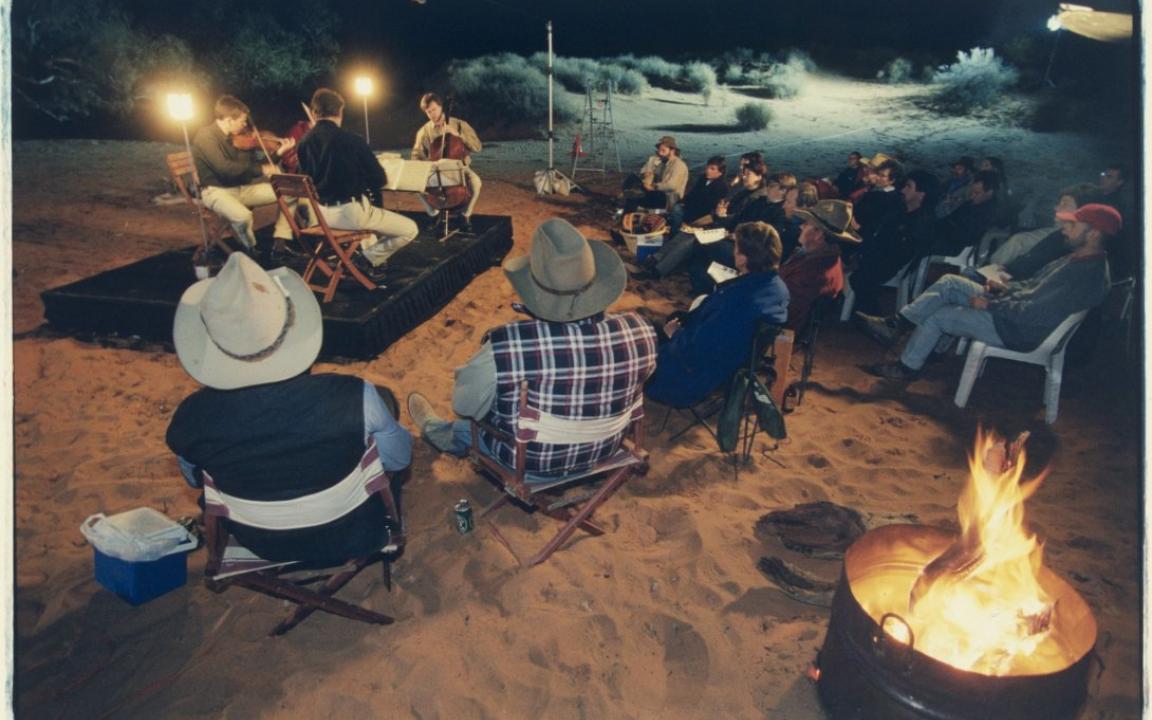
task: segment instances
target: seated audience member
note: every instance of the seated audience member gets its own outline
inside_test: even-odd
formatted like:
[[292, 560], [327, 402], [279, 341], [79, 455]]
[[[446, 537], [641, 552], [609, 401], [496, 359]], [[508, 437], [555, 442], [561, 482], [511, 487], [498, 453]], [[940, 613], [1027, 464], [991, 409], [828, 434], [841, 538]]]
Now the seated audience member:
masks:
[[681, 153], [673, 136], [663, 136], [656, 145], [656, 154], [649, 157], [644, 164], [638, 174], [634, 174], [625, 179], [623, 190], [624, 198], [624, 212], [633, 212], [639, 207], [662, 210], [671, 208], [683, 198], [689, 178], [688, 166], [681, 158]]
[[[762, 162], [751, 162], [742, 172], [742, 186], [719, 204], [713, 214], [714, 221], [709, 228], [724, 228], [730, 231], [740, 223], [768, 219], [772, 211], [765, 179], [766, 168]], [[662, 278], [674, 273], [696, 253], [699, 246], [694, 234], [682, 231], [667, 239], [662, 248], [645, 260], [641, 271], [633, 275], [636, 279], [643, 280]]]
[[[797, 188], [796, 176], [788, 173], [778, 173], [765, 179], [763, 185], [765, 192], [766, 204], [756, 204], [748, 207], [729, 224], [729, 228], [741, 223], [761, 221], [771, 224], [779, 235], [786, 231], [792, 225], [786, 214], [785, 203], [787, 193]], [[688, 269], [692, 291], [696, 295], [706, 294], [714, 288], [716, 282], [708, 273], [709, 266], [715, 262], [730, 268], [734, 266], [734, 241], [729, 237], [707, 245], [693, 244], [693, 253], [688, 262]]]
[[938, 218], [933, 228], [933, 238], [926, 254], [935, 255], [954, 256], [966, 247], [973, 246], [980, 242], [984, 234], [992, 225], [997, 215], [998, 205], [999, 175], [990, 171], [979, 171], [972, 178], [966, 187], [970, 198], [946, 216]]
[[[650, 324], [634, 312], [607, 314], [606, 309], [622, 295], [627, 279], [622, 260], [606, 243], [587, 241], [571, 224], [561, 219], [549, 219], [534, 232], [530, 254], [505, 261], [504, 273], [520, 298], [528, 318], [493, 328], [469, 363], [456, 370], [452, 401], [456, 416], [486, 421], [501, 432], [514, 433], [521, 383], [527, 380], [532, 405], [542, 411], [577, 421], [618, 416], [641, 402], [642, 386], [656, 366], [656, 333]], [[624, 430], [609, 440], [566, 444], [529, 443], [525, 468], [529, 474], [557, 476], [582, 471], [617, 452]], [[437, 416], [425, 396], [414, 392], [408, 399], [409, 414], [424, 438], [439, 451], [464, 457], [470, 444], [470, 423], [465, 420], [448, 421]], [[486, 452], [508, 467], [515, 467], [514, 447], [482, 431], [479, 438]]]
[[757, 151], [742, 153], [739, 160], [737, 172], [729, 181], [730, 189], [737, 190], [742, 186], [742, 176], [745, 169], [752, 164], [763, 165], [765, 176], [768, 171], [768, 165], [762, 153]]
[[833, 183], [841, 198], [846, 198], [863, 186], [861, 162], [862, 156], [857, 150], [849, 153], [847, 166], [838, 173]]
[[937, 204], [935, 211], [938, 218], [946, 217], [969, 200], [968, 186], [972, 181], [976, 172], [975, 161], [971, 156], [963, 156], [951, 163], [951, 175], [943, 189], [941, 199]]
[[935, 176], [923, 170], [913, 170], [904, 179], [900, 191], [902, 201], [900, 213], [878, 226], [857, 255], [857, 263], [848, 279], [855, 296], [856, 309], [868, 314], [876, 314], [879, 310], [879, 297], [884, 285], [912, 260], [918, 248], [925, 247], [931, 242], [935, 218], [933, 207], [939, 193], [939, 184]]
[[684, 196], [683, 202], [676, 205], [670, 214], [669, 221], [670, 234], [674, 235], [683, 224], [696, 225], [702, 220], [710, 221], [711, 215], [717, 206], [728, 194], [729, 186], [725, 180], [726, 162], [723, 156], [710, 157], [703, 172]]
[[877, 153], [871, 158], [862, 158], [861, 162], [860, 185], [851, 193], [842, 199], [855, 203], [866, 193], [872, 189], [872, 176], [880, 165], [891, 159], [883, 153]]
[[[1095, 187], [1091, 185], [1082, 185], [1065, 188], [1060, 191], [1054, 212], [1052, 225], [1020, 232], [1014, 234], [992, 253], [989, 263], [1003, 272], [1010, 272], [1006, 267], [1026, 255], [1030, 256], [1023, 266], [1015, 266], [1018, 274], [1026, 267], [1033, 266], [1033, 272], [1057, 257], [1068, 252], [1065, 238], [1059, 221], [1055, 219], [1055, 214], [1073, 212], [1082, 204], [1087, 204], [1093, 196]], [[1020, 275], [1011, 275], [1017, 279], [1032, 274], [1027, 273]], [[1034, 266], [1044, 256], [1048, 259]], [[1037, 250], [1036, 255], [1031, 252]]]
[[[374, 440], [383, 470], [396, 474], [409, 466], [412, 436], [394, 421], [395, 401], [390, 392], [345, 374], [308, 374], [323, 341], [321, 312], [314, 294], [294, 271], [283, 267], [267, 272], [242, 253], [233, 253], [217, 277], [199, 281], [185, 291], [175, 314], [174, 342], [178, 358], [189, 375], [205, 386], [186, 398], [175, 411], [167, 431], [167, 444], [178, 457], [182, 473], [191, 486], [202, 487], [206, 473], [220, 492], [245, 500], [268, 502], [303, 498], [335, 487], [357, 470], [369, 443]], [[389, 541], [388, 512], [378, 497], [372, 495], [325, 524], [288, 530], [266, 530], [227, 520], [229, 531], [246, 547], [267, 560], [297, 560], [334, 564], [375, 552]], [[397, 533], [400, 518], [390, 518]], [[334, 512], [325, 505], [319, 513]]]
[[866, 246], [881, 228], [894, 222], [903, 211], [903, 203], [901, 195], [897, 190], [903, 182], [903, 170], [898, 162], [888, 159], [874, 166], [868, 177], [870, 188], [853, 203], [854, 211], [854, 220], [858, 227], [858, 231]]
[[669, 321], [663, 328], [668, 340], [661, 344], [655, 372], [644, 391], [649, 398], [674, 407], [685, 407], [698, 403], [731, 376], [747, 357], [758, 322], [763, 318], [781, 324], [787, 317], [788, 291], [777, 272], [780, 260], [780, 241], [775, 229], [765, 222], [739, 224], [735, 229], [735, 260], [738, 276], [721, 284], [694, 309]]
[[862, 241], [852, 229], [852, 204], [841, 200], [821, 200], [809, 209], [798, 209], [794, 214], [802, 223], [798, 248], [780, 268], [779, 273], [788, 289], [790, 299], [785, 327], [798, 331], [806, 323], [813, 304], [822, 297], [834, 297], [842, 291], [844, 284], [840, 242], [857, 244]]
[[1126, 228], [1120, 232], [1130, 240], [1113, 244], [1113, 250], [1110, 254], [1109, 263], [1114, 278], [1126, 278], [1139, 271], [1139, 256], [1136, 250], [1142, 243], [1131, 241], [1138, 239], [1132, 236], [1138, 226], [1135, 221], [1136, 203], [1133, 186], [1130, 181], [1129, 166], [1122, 163], [1114, 163], [1107, 166], [1100, 176], [1098, 182], [1099, 193], [1094, 197], [1085, 201], [1109, 205], [1117, 209], [1126, 223]]
[[383, 209], [382, 193], [385, 177], [382, 167], [363, 138], [342, 128], [345, 103], [341, 94], [326, 88], [316, 90], [311, 100], [311, 108], [315, 123], [313, 128], [301, 141], [298, 152], [300, 172], [312, 176], [325, 220], [332, 228], [346, 230], [366, 230], [374, 233], [375, 239], [361, 245], [361, 252], [373, 271], [380, 269], [391, 255], [415, 239], [419, 231], [416, 223], [406, 216]]
[[885, 345], [894, 345], [908, 330], [912, 333], [898, 362], [873, 365], [868, 372], [889, 379], [911, 380], [915, 378], [944, 335], [968, 338], [1022, 352], [1033, 350], [1069, 315], [1094, 307], [1106, 298], [1111, 286], [1105, 244], [1122, 229], [1120, 214], [1108, 205], [1088, 204], [1073, 212], [1058, 215], [1073, 252], [1048, 264], [1032, 278], [1022, 281], [978, 283], [958, 275], [946, 275], [894, 316], [884, 318], [858, 314], [858, 319], [865, 333]]
[[782, 244], [782, 257], [786, 258], [790, 257], [797, 247], [803, 220], [796, 215], [796, 210], [813, 207], [820, 199], [816, 186], [811, 182], [805, 181], [799, 185], [786, 191], [782, 207], [786, 222], [775, 225], [780, 235]]

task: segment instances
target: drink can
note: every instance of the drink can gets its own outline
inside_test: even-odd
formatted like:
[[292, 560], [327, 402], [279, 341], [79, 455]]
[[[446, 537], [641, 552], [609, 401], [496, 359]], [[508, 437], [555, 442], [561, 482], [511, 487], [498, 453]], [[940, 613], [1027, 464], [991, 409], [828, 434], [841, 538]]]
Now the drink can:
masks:
[[467, 499], [461, 499], [454, 507], [456, 529], [461, 534], [469, 534], [474, 528], [473, 510]]

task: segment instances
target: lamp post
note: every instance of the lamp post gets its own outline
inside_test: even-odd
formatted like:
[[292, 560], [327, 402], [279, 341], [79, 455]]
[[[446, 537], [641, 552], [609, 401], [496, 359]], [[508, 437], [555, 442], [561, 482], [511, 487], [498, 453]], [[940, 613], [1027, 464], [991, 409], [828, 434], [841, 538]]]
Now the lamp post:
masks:
[[368, 96], [372, 93], [373, 87], [372, 78], [365, 76], [358, 76], [355, 80], [354, 88], [357, 95], [361, 96], [363, 103], [366, 143], [370, 144], [369, 118], [368, 113], [367, 102]]
[[1052, 87], [1056, 87], [1055, 83], [1051, 80], [1051, 73], [1058, 46], [1059, 39], [1063, 29], [1063, 24], [1059, 15], [1053, 15], [1047, 21], [1046, 26], [1048, 30], [1056, 33], [1044, 76], [1044, 81]]
[[[166, 105], [169, 115], [181, 125], [185, 146], [190, 158], [193, 183], [198, 197], [201, 192], [200, 180], [192, 154], [187, 126], [188, 122], [196, 115], [191, 94], [171, 93], [166, 96]], [[198, 279], [208, 278], [207, 257], [209, 246], [209, 237], [202, 212], [197, 212], [202, 239], [202, 247], [201, 264], [195, 264], [196, 275]], [[201, 204], [204, 199], [200, 198]]]

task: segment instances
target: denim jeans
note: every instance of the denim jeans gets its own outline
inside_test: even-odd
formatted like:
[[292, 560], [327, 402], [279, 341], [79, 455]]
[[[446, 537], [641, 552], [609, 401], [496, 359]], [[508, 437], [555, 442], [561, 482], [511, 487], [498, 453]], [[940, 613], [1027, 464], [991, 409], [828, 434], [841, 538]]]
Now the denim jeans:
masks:
[[997, 332], [991, 314], [984, 310], [978, 310], [970, 306], [970, 298], [982, 296], [985, 290], [981, 284], [957, 275], [947, 275], [936, 282], [914, 301], [900, 311], [905, 318], [917, 326], [907, 343], [900, 359], [906, 367], [916, 370], [921, 368], [944, 335], [964, 337], [999, 346], [1004, 346]]

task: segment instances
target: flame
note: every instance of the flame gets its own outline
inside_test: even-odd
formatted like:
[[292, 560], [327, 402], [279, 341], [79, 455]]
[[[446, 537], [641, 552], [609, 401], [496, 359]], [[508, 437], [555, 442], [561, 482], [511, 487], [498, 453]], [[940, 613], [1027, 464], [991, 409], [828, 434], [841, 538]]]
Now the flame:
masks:
[[[912, 630], [916, 649], [957, 668], [993, 675], [1011, 674], [1025, 658], [1033, 654], [1049, 636], [1056, 604], [1040, 585], [1039, 574], [1042, 569], [1042, 546], [1024, 525], [1024, 502], [1035, 493], [1045, 475], [1023, 482], [1025, 435], [1010, 445], [997, 435], [979, 430], [969, 464], [972, 474], [957, 503], [961, 532], [959, 539], [922, 569], [909, 594], [907, 624]], [[894, 622], [886, 630], [904, 644], [912, 641], [906, 626]]]

